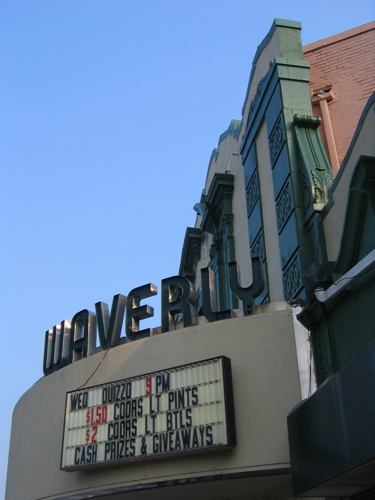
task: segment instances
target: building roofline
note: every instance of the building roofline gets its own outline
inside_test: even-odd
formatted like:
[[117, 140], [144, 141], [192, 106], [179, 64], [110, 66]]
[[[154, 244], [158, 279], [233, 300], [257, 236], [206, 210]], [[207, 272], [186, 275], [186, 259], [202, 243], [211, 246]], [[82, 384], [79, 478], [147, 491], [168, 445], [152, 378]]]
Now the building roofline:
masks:
[[357, 35], [361, 33], [375, 29], [375, 20], [370, 22], [362, 25], [331, 36], [311, 43], [306, 45], [302, 49], [304, 54], [308, 53], [321, 47], [329, 45], [340, 41]]
[[252, 67], [249, 79], [245, 98], [244, 103], [242, 109], [242, 115], [244, 115], [246, 105], [248, 98], [253, 76], [256, 66], [256, 64], [262, 52], [267, 45], [271, 39], [277, 27], [281, 27], [292, 28], [301, 30], [303, 25], [298, 21], [288, 20], [277, 18], [275, 18], [273, 22], [269, 31], [262, 41], [258, 46], [252, 63]]

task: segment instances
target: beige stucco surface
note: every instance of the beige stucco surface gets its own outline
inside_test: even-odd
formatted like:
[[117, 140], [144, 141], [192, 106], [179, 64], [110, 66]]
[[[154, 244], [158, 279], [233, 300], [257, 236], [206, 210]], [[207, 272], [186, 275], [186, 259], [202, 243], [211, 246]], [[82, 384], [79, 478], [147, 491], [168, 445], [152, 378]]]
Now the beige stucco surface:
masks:
[[[250, 252], [250, 247], [248, 235], [248, 225], [243, 168], [239, 151], [241, 142], [239, 139], [229, 134], [218, 144], [218, 151], [217, 158], [213, 157], [210, 162], [205, 187], [206, 193], [208, 192], [214, 176], [217, 173], [229, 173], [234, 175], [234, 187], [232, 205], [232, 209], [234, 217], [233, 226], [235, 245], [236, 260], [238, 267], [239, 278], [241, 286], [246, 287], [252, 283], [252, 275], [251, 262], [249, 258]], [[212, 241], [212, 236], [206, 232], [202, 245], [201, 258], [197, 265], [196, 279], [195, 284], [196, 288], [200, 287], [200, 269], [208, 266], [210, 261], [209, 251]], [[196, 227], [200, 227], [200, 220], [197, 220]]]
[[271, 63], [275, 57], [280, 57], [280, 50], [278, 34], [278, 27], [273, 32], [270, 38], [259, 55], [255, 65], [253, 68], [253, 72], [251, 76], [244, 106], [243, 121], [245, 127], [248, 119], [248, 117], [251, 103], [253, 100], [257, 91], [258, 84], [267, 73]]
[[[292, 315], [289, 309], [275, 312], [231, 319], [192, 327], [124, 344], [76, 362], [38, 381], [19, 401], [14, 411], [12, 428], [6, 500], [68, 498], [75, 493], [86, 492], [181, 478], [185, 479], [247, 472], [255, 474], [288, 469], [289, 461], [286, 415], [300, 400], [300, 392]], [[95, 470], [68, 472], [60, 470], [60, 464], [66, 392], [85, 386], [90, 386], [156, 371], [221, 355], [231, 358], [232, 366], [237, 443], [236, 449], [193, 456], [181, 456], [149, 462], [126, 463], [122, 465]]]
[[375, 107], [373, 104], [368, 110], [358, 128], [358, 135], [354, 140], [352, 147], [348, 154], [346, 162], [341, 171], [335, 187], [332, 193], [333, 205], [329, 210], [323, 221], [326, 238], [328, 260], [333, 261], [337, 260], [341, 242], [342, 230], [343, 230], [349, 193], [349, 188], [354, 169], [361, 155], [375, 157], [375, 143], [374, 139], [375, 121]]

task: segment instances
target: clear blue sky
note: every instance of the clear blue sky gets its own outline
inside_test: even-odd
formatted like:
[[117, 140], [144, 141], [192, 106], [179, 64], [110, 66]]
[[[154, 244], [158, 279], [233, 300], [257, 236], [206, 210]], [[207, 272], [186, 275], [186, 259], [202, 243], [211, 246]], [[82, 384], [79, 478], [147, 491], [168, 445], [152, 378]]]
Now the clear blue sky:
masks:
[[[194, 204], [199, 201], [211, 152], [232, 118], [240, 119], [253, 57], [257, 47], [269, 30], [275, 17], [301, 21], [303, 45], [374, 20], [375, 8], [372, 0], [333, 0], [328, 4], [295, 1], [153, 0], [3, 0], [0, 4], [0, 79], [1, 249], [1, 399], [0, 492], [4, 490], [12, 411], [20, 396], [41, 377], [45, 330], [85, 308], [94, 310], [94, 303], [100, 300], [111, 304], [113, 296], [149, 282], [159, 286], [161, 279], [177, 274], [185, 229], [195, 223]], [[147, 301], [156, 311], [151, 326], [160, 325], [158, 296]]]

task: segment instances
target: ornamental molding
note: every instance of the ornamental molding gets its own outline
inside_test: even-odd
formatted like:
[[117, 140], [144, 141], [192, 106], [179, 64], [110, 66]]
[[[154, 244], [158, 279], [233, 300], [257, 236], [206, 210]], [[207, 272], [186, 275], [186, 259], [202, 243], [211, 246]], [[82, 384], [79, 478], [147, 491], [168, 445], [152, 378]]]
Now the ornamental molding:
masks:
[[[334, 179], [333, 172], [323, 147], [318, 130], [321, 123], [321, 117], [295, 114], [293, 122], [294, 124], [294, 130], [301, 163], [301, 178], [303, 190], [303, 196], [305, 207], [305, 214], [309, 209], [309, 204], [322, 206], [328, 202], [329, 198], [329, 190], [333, 183]], [[311, 196], [306, 193], [306, 189], [309, 189]]]

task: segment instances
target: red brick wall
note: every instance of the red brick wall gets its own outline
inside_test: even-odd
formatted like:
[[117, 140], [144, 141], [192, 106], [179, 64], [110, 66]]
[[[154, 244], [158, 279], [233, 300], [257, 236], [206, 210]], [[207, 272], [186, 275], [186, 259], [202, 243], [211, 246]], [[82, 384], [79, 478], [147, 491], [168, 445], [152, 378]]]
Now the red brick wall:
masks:
[[[303, 48], [305, 57], [310, 63], [310, 82], [311, 96], [316, 91], [329, 86], [332, 87], [333, 100], [328, 103], [328, 107], [332, 125], [339, 163], [342, 163], [364, 107], [368, 99], [375, 90], [375, 21], [308, 45]], [[319, 105], [313, 107], [314, 115], [320, 115]], [[323, 143], [326, 143], [324, 130], [321, 130]]]

